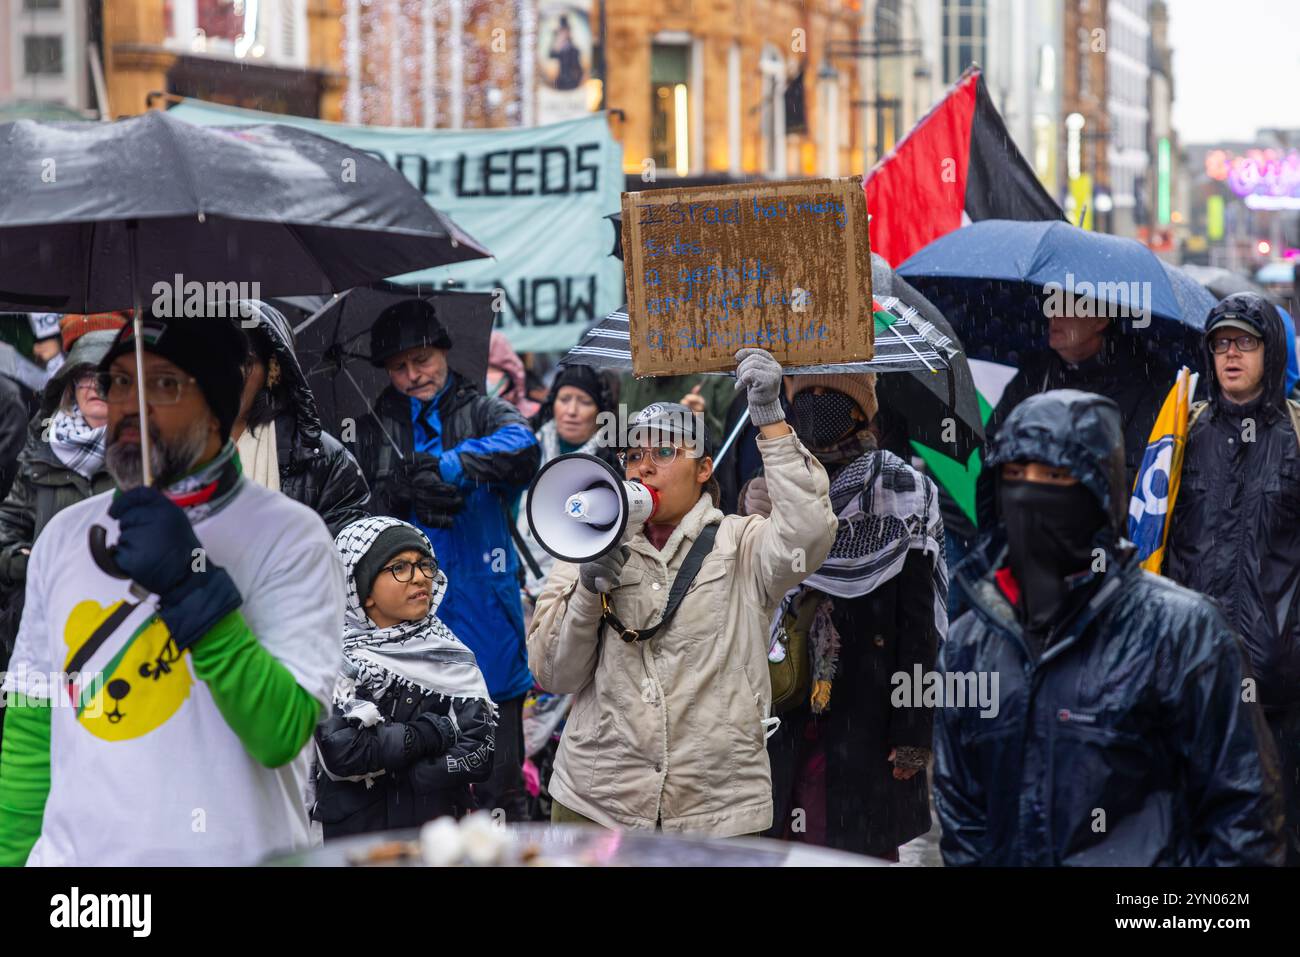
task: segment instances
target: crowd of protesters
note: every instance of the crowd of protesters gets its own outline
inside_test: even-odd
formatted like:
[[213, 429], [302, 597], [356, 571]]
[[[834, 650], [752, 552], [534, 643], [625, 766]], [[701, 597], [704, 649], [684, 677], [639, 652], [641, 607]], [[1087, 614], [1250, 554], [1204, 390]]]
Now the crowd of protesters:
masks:
[[[1025, 358], [989, 422], [977, 531], [965, 528], [951, 602], [943, 490], [910, 456], [902, 411], [881, 407], [872, 374], [788, 375], [767, 351], [741, 349], [735, 376], [614, 377], [576, 364], [543, 380], [494, 332], [485, 382], [472, 382], [449, 365], [452, 336], [429, 301], [413, 297], [388, 308], [372, 325], [368, 356], [389, 380], [351, 436], [322, 421], [284, 316], [271, 304], [246, 301], [237, 318], [173, 319], [150, 315], [142, 326], [143, 382], [137, 382], [135, 325], [126, 314], [32, 318], [27, 354], [0, 342], [0, 626], [6, 697], [0, 765], [0, 864], [250, 864], [274, 852], [485, 809], [512, 822], [540, 816], [564, 823], [801, 841], [892, 860], [937, 817], [947, 864], [1274, 864], [1300, 857], [1300, 407], [1285, 397], [1291, 344], [1278, 310], [1257, 296], [1235, 295], [1217, 305], [1205, 324], [1205, 402], [1195, 406], [1164, 574], [1143, 572], [1125, 535], [1129, 496], [1164, 391], [1102, 320], [1053, 318], [1045, 352]], [[543, 464], [568, 453], [590, 453], [652, 491], [657, 508], [609, 551], [584, 564], [556, 560], [527, 522], [527, 486]], [[540, 774], [524, 726], [538, 695], [554, 695], [565, 718]], [[990, 700], [953, 701], [951, 677], [994, 681]], [[148, 406], [151, 486], [143, 463], [140, 396]], [[601, 426], [612, 418], [631, 427], [613, 438]]]

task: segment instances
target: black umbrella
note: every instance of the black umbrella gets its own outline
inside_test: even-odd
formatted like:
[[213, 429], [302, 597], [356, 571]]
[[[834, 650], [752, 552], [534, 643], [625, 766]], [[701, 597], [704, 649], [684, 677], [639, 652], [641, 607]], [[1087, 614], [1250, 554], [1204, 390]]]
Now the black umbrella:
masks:
[[[137, 291], [148, 301], [155, 281], [215, 284], [259, 283], [262, 296], [332, 293], [419, 269], [487, 256], [491, 254], [426, 202], [399, 172], [380, 160], [334, 140], [289, 126], [201, 127], [153, 111], [110, 124], [21, 121], [0, 125], [0, 166], [7, 180], [0, 194], [0, 309], [88, 313], [133, 307]], [[132, 289], [133, 277], [144, 289]]]
[[[43, 123], [25, 120], [0, 125], [0, 168], [5, 170], [5, 189], [0, 190], [0, 308], [91, 313], [134, 306], [144, 478], [152, 482], [142, 367], [142, 303], [148, 298], [160, 312], [194, 296], [200, 304], [269, 296], [335, 292], [405, 272], [490, 255], [485, 249], [426, 203], [420, 193], [386, 163], [342, 143], [294, 128], [275, 125], [222, 128], [193, 126], [155, 110], [111, 124]], [[92, 529], [92, 552], [104, 570], [116, 573], [101, 528]]]
[[[489, 255], [485, 249], [429, 205], [402, 175], [381, 161], [341, 143], [296, 128], [272, 125], [225, 128], [195, 126], [156, 111], [110, 124], [42, 123], [26, 120], [0, 125], [0, 167], [6, 171], [6, 189], [0, 192], [0, 307], [85, 313], [135, 307], [137, 360], [142, 365], [140, 324], [145, 298], [164, 309], [184, 304], [193, 292], [200, 303], [293, 294], [330, 293], [409, 271]], [[145, 478], [151, 481], [147, 428], [141, 430]]]
[[1217, 299], [1221, 300], [1230, 295], [1241, 292], [1250, 292], [1272, 301], [1270, 294], [1251, 279], [1239, 273], [1224, 268], [1186, 264], [1180, 268], [1211, 293]]
[[315, 396], [322, 423], [337, 435], [343, 419], [356, 419], [372, 413], [371, 403], [390, 382], [386, 371], [370, 364], [368, 333], [380, 313], [393, 304], [412, 298], [423, 298], [433, 305], [438, 317], [447, 330], [453, 344], [448, 356], [448, 366], [481, 390], [485, 384], [490, 338], [495, 317], [492, 293], [409, 288], [390, 283], [381, 283], [354, 289], [327, 300], [316, 296], [282, 299], [278, 303], [292, 307], [299, 317], [294, 322], [296, 354]]

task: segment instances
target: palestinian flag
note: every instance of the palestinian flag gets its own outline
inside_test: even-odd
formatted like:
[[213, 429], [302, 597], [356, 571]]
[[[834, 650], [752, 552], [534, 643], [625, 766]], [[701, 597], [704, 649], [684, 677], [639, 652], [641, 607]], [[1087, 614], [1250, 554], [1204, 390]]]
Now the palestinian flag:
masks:
[[1033, 221], [1065, 218], [1061, 208], [1046, 191], [1014, 143], [989, 96], [979, 68], [972, 66], [918, 124], [868, 174], [864, 184], [870, 221], [870, 247], [895, 267], [928, 243], [968, 222], [994, 218]]

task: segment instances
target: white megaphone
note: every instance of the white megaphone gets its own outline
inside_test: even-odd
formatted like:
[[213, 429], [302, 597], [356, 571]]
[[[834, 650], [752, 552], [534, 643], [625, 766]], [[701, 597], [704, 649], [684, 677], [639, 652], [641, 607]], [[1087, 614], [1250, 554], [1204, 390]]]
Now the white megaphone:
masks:
[[582, 452], [555, 457], [544, 465], [532, 481], [528, 492], [526, 512], [528, 524], [534, 538], [548, 553], [561, 560], [573, 563], [588, 562], [604, 554], [621, 541], [628, 525], [646, 521], [653, 515], [658, 505], [658, 493], [641, 483], [625, 481], [612, 466], [594, 456]]

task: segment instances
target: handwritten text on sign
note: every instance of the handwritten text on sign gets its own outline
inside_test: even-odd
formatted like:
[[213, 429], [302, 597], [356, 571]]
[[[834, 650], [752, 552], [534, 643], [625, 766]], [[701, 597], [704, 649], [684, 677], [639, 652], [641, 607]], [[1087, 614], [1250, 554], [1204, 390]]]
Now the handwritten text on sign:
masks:
[[869, 248], [866, 237], [866, 211], [860, 176], [786, 183], [656, 190], [623, 194], [623, 246], [628, 261], [627, 280], [633, 366], [638, 376], [730, 370], [738, 349], [755, 346], [767, 349], [789, 367], [870, 359], [873, 354]]

